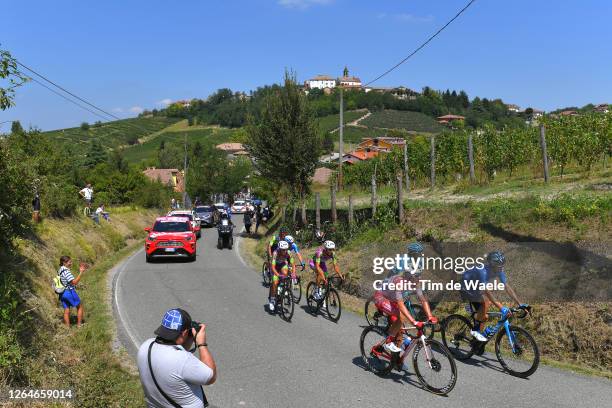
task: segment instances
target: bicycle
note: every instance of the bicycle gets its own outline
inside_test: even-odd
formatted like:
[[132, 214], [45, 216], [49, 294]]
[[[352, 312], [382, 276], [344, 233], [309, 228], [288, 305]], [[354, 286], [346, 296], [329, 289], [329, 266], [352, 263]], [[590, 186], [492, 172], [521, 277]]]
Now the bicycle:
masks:
[[[443, 344], [436, 340], [426, 337], [422, 328], [417, 328], [416, 336], [411, 336], [408, 331], [416, 327], [402, 327], [400, 334], [403, 336], [402, 353], [390, 353], [383, 348], [388, 338], [387, 333], [383, 328], [376, 326], [368, 326], [363, 331], [360, 338], [361, 355], [367, 367], [377, 375], [384, 376], [388, 374], [395, 368], [401, 372], [405, 361], [411, 350], [413, 368], [422, 386], [429, 391], [438, 395], [446, 395], [452, 391], [456, 383], [457, 377], [457, 368], [452, 354]], [[433, 325], [425, 322], [424, 326], [430, 326], [433, 333]], [[424, 355], [424, 361], [418, 357]]]
[[[511, 308], [512, 316], [499, 320], [495, 326], [488, 326], [493, 330], [487, 336], [487, 342], [478, 342], [470, 333], [474, 326], [467, 317], [459, 314], [452, 314], [445, 319], [442, 325], [442, 340], [457, 360], [467, 360], [475, 354], [482, 355], [488, 342], [497, 334], [495, 341], [495, 354], [503, 369], [511, 375], [522, 378], [527, 378], [537, 370], [540, 358], [539, 348], [531, 335], [523, 328], [511, 325], [510, 321], [512, 317], [525, 318], [530, 312], [531, 308], [527, 307]], [[476, 312], [469, 303], [466, 307], [474, 322]], [[487, 315], [501, 317], [501, 312], [488, 312]], [[518, 363], [515, 368], [513, 363]]]
[[308, 282], [306, 293], [306, 299], [310, 312], [314, 315], [318, 314], [321, 308], [325, 307], [329, 319], [334, 322], [338, 321], [341, 315], [341, 300], [338, 291], [333, 286], [331, 282], [342, 279], [338, 276], [328, 277], [326, 284], [321, 288], [322, 296], [318, 300], [314, 298], [314, 292], [317, 285], [315, 281]]
[[291, 280], [290, 276], [285, 276], [280, 278], [276, 294], [276, 310], [280, 311], [281, 317], [284, 321], [290, 322], [294, 313], [294, 308], [295, 306], [292, 293], [290, 288], [291, 286]]
[[267, 260], [263, 262], [262, 267], [262, 282], [264, 287], [269, 287], [271, 283], [272, 272], [271, 271], [271, 266], [268, 254], [267, 256]]
[[[365, 302], [364, 313], [368, 325], [380, 327], [386, 331], [390, 328], [391, 323], [387, 316], [376, 308], [372, 297]], [[414, 304], [410, 299], [407, 299], [403, 302], [413, 318], [417, 321], [427, 321], [427, 317], [422, 306], [418, 304]], [[428, 338], [433, 338], [436, 329], [430, 331], [426, 330]]]
[[291, 290], [293, 297], [294, 303], [298, 304], [301, 300], [302, 294], [302, 290], [301, 277], [297, 275], [296, 276], [296, 277], [291, 279]]

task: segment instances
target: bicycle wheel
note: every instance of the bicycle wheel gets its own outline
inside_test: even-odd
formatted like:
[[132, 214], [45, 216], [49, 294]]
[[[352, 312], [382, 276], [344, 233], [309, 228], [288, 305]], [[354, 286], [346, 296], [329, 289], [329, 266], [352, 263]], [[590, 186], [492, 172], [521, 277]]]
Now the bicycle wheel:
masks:
[[314, 298], [314, 292], [316, 287], [316, 283], [312, 281], [308, 283], [306, 293], [306, 298], [307, 304], [311, 313], [317, 313], [319, 308], [319, 304]]
[[366, 301], [364, 308], [364, 314], [368, 325], [373, 326], [386, 327], [386, 324], [380, 324], [382, 319], [387, 320], [385, 316], [380, 313], [371, 299]]
[[341, 315], [341, 302], [339, 293], [333, 288], [329, 288], [329, 289], [326, 295], [326, 308], [329, 319], [334, 322], [338, 321]]
[[472, 326], [471, 322], [465, 317], [461, 315], [454, 314], [447, 317], [443, 323], [441, 332], [443, 343], [457, 360], [465, 360], [473, 356], [472, 343], [472, 337], [470, 333]]
[[450, 351], [441, 343], [432, 339], [425, 339], [425, 348], [420, 338], [414, 348], [412, 359], [415, 372], [419, 380], [424, 387], [431, 392], [438, 395], [445, 395], [452, 391], [456, 383], [457, 377], [457, 371], [455, 362]]
[[86, 206], [83, 211], [84, 216], [89, 217], [91, 214], [91, 210], [90, 208]]
[[382, 347], [386, 339], [386, 333], [382, 328], [375, 326], [368, 326], [363, 331], [360, 338], [360, 348], [362, 357], [367, 368], [376, 374], [382, 376], [391, 372], [394, 366], [394, 362], [395, 358]]
[[290, 290], [283, 283], [282, 293], [279, 300], [280, 306], [281, 316], [285, 321], [290, 322], [294, 312], [294, 306], [293, 296]]
[[523, 328], [514, 326], [510, 326], [510, 331], [513, 337], [512, 341], [514, 348], [508, 338], [508, 334], [505, 329], [500, 331], [496, 338], [495, 345], [495, 350], [497, 358], [504, 369], [511, 375], [523, 378], [527, 378], [537, 370], [539, 364], [540, 356], [539, 349], [533, 337]]
[[270, 285], [271, 281], [270, 273], [270, 269], [269, 262], [265, 261], [262, 266], [262, 277], [263, 285], [267, 287]]
[[291, 290], [293, 297], [293, 299], [294, 303], [299, 304], [300, 301], [302, 296], [302, 291], [301, 278], [297, 277], [295, 281], [292, 278], [291, 283]]

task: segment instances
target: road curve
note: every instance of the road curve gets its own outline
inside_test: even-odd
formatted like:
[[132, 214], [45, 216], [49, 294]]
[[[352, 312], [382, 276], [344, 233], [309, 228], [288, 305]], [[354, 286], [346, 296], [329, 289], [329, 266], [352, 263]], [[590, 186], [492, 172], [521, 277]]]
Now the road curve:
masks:
[[292, 322], [288, 323], [266, 312], [267, 292], [261, 285], [259, 274], [246, 267], [235, 250], [216, 250], [216, 229], [204, 230], [198, 245], [198, 260], [192, 263], [166, 262], [147, 264], [142, 250], [126, 260], [119, 268], [114, 278], [114, 310], [121, 341], [133, 357], [140, 342], [152, 336], [165, 310], [179, 306], [188, 310], [194, 319], [207, 323], [208, 343], [218, 365], [217, 384], [205, 388], [211, 405], [219, 407], [349, 407], [397, 406], [476, 407], [480, 406], [535, 407], [598, 407], [609, 406], [612, 389], [612, 381], [582, 376], [543, 366], [530, 379], [519, 379], [501, 372], [498, 361], [485, 358], [476, 359], [470, 364], [457, 361], [458, 377], [456, 387], [448, 397], [435, 396], [422, 389], [410, 366], [408, 373], [393, 373], [387, 378], [380, 378], [363, 368], [359, 348], [359, 338], [364, 322], [363, 317], [344, 311], [339, 323], [335, 324], [320, 316], [314, 317], [303, 310], [304, 300], [296, 308]]

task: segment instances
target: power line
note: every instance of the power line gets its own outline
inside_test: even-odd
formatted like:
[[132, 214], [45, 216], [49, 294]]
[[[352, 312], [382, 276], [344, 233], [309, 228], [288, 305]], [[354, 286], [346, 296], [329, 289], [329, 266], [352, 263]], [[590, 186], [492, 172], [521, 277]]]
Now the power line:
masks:
[[377, 81], [391, 72], [397, 68], [404, 63], [419, 51], [422, 49], [445, 29], [465, 11], [477, 0], [471, 0], [450, 20], [436, 32], [417, 48], [405, 58], [395, 65], [371, 81], [365, 84], [364, 87], [369, 85]]
[[53, 89], [41, 82], [34, 78], [28, 78], [33, 81], [50, 91], [66, 100], [71, 103], [103, 119], [106, 121], [110, 120], [109, 119], [90, 109], [69, 98], [63, 94]]
[[121, 120], [122, 119], [111, 113], [107, 112], [75, 94], [69, 91], [63, 87], [52, 81], [36, 71], [20, 62], [20, 61], [16, 60], [16, 63], [34, 74], [41, 78], [45, 81], [60, 89], [64, 92], [79, 100], [84, 103], [97, 110], [117, 120]]

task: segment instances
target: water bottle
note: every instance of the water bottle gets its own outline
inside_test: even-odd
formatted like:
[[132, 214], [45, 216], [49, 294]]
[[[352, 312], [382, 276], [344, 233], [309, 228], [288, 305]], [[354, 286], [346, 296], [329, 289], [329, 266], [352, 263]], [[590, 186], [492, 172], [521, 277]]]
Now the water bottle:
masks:
[[406, 350], [409, 346], [411, 342], [411, 338], [407, 336], [405, 336], [402, 345], [402, 350]]

